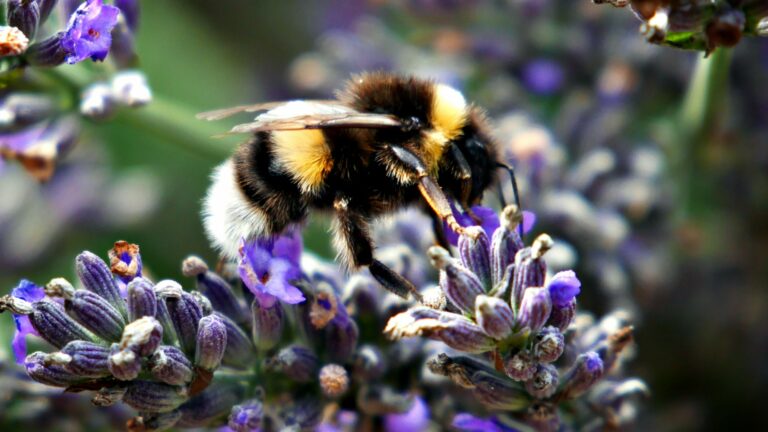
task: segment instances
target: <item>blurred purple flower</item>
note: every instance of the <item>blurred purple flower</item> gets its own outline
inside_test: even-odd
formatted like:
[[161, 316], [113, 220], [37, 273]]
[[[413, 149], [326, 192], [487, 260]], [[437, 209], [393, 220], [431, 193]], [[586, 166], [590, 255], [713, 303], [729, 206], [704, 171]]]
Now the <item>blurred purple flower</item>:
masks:
[[[490, 239], [496, 229], [500, 227], [500, 223], [498, 215], [495, 210], [481, 205], [471, 206], [472, 213], [480, 219], [480, 225]], [[468, 214], [460, 212], [452, 202], [451, 204], [454, 215], [458, 223], [463, 227], [476, 226], [475, 220]], [[534, 213], [527, 211], [523, 211], [523, 234], [527, 233], [531, 230], [535, 223], [536, 217]], [[458, 235], [444, 223], [444, 231], [449, 242], [453, 245], [457, 245], [458, 239]]]
[[385, 431], [390, 432], [415, 431], [423, 431], [428, 429], [430, 415], [429, 408], [421, 397], [415, 397], [410, 409], [407, 412], [399, 414], [390, 414], [386, 415], [384, 420], [385, 426]]
[[[12, 343], [12, 347], [18, 364], [23, 364], [26, 354], [26, 336], [30, 334], [34, 335], [38, 335], [37, 331], [33, 328], [29, 319], [26, 315], [13, 314], [16, 327], [16, 332]], [[11, 295], [14, 297], [25, 300], [31, 303], [41, 300], [45, 295], [43, 288], [27, 280], [21, 280], [18, 286], [12, 290]]]
[[551, 297], [553, 306], [562, 308], [568, 306], [580, 292], [581, 283], [573, 271], [568, 270], [559, 272], [553, 276], [548, 285], [548, 289]]
[[527, 64], [524, 68], [522, 74], [523, 81], [528, 89], [534, 93], [544, 95], [549, 95], [555, 93], [561, 89], [563, 83], [564, 77], [562, 68], [557, 62], [546, 59], [537, 59]]
[[299, 231], [295, 231], [270, 239], [259, 239], [243, 243], [241, 250], [241, 257], [239, 268], [240, 277], [251, 292], [258, 297], [263, 306], [271, 306], [276, 299], [291, 304], [295, 304], [303, 302], [305, 298], [299, 289], [292, 285], [291, 281], [300, 277], [299, 260], [302, 246]]
[[112, 42], [111, 32], [117, 22], [120, 11], [116, 6], [104, 5], [102, 0], [88, 0], [77, 8], [71, 17], [65, 34], [61, 41], [61, 45], [67, 53], [66, 61], [70, 64], [74, 64], [89, 58], [94, 61], [103, 61], [108, 53]]
[[500, 423], [494, 418], [482, 418], [476, 417], [470, 414], [462, 413], [455, 416], [453, 420], [452, 426], [463, 432], [517, 432], [517, 429], [505, 426]]

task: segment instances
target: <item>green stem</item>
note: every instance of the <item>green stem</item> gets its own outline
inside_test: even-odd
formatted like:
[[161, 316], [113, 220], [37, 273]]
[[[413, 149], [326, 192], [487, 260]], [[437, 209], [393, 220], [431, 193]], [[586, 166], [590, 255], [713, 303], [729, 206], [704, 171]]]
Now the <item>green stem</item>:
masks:
[[[155, 95], [152, 102], [144, 107], [133, 109], [129, 108], [120, 110], [118, 118], [141, 130], [149, 133], [157, 137], [163, 142], [169, 143], [206, 158], [218, 160], [223, 160], [231, 154], [234, 144], [225, 140], [212, 138], [212, 136], [223, 131], [225, 127], [220, 124], [208, 123], [195, 118], [196, 113], [188, 108], [157, 95]], [[72, 98], [77, 99], [83, 88], [91, 82], [81, 68], [63, 66], [55, 68], [41, 70], [40, 79], [54, 81], [63, 85], [72, 94]]]
[[728, 73], [732, 57], [731, 50], [719, 48], [711, 56], [699, 58], [691, 81], [687, 90], [675, 128], [674, 141], [670, 147], [670, 166], [673, 178], [676, 182], [677, 196], [678, 222], [684, 222], [697, 213], [696, 209], [697, 197], [701, 197], [706, 181], [701, 175], [700, 157], [707, 137], [718, 127], [720, 115], [726, 105], [726, 96], [728, 80]]
[[123, 111], [119, 117], [130, 124], [157, 137], [164, 142], [176, 145], [200, 156], [217, 160], [222, 160], [232, 154], [232, 144], [220, 139], [211, 138], [213, 134], [220, 133], [223, 129], [220, 124], [216, 127], [195, 119], [195, 113], [187, 108], [171, 102], [160, 97], [155, 96], [150, 104], [145, 107]]

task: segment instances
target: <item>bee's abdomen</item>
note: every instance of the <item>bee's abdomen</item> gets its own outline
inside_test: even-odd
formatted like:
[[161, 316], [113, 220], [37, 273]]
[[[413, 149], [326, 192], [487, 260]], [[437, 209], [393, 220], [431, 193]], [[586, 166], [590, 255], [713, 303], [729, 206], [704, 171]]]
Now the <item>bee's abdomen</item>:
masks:
[[274, 137], [272, 133], [263, 132], [256, 135], [253, 141], [241, 146], [233, 158], [237, 183], [244, 196], [254, 208], [265, 213], [267, 217], [267, 225], [269, 233], [279, 233], [289, 224], [300, 221], [305, 216], [307, 207], [303, 194], [289, 170], [286, 170], [281, 161], [276, 159], [274, 151]]

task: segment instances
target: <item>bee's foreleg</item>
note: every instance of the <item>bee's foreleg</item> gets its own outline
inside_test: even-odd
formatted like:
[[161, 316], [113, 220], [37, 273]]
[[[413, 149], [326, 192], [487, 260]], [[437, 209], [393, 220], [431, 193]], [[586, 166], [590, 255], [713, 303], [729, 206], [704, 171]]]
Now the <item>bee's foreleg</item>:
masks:
[[373, 258], [373, 243], [369, 233], [369, 226], [367, 218], [360, 213], [350, 210], [349, 199], [345, 197], [337, 197], [334, 202], [336, 217], [334, 228], [336, 236], [335, 241], [336, 246], [345, 261], [355, 267], [368, 267], [371, 274], [385, 289], [403, 298], [407, 299], [410, 293], [418, 300], [421, 296], [414, 285], [381, 262]]
[[428, 172], [423, 162], [414, 154], [404, 148], [396, 146], [390, 147], [393, 154], [404, 167], [413, 172], [418, 181], [418, 189], [425, 200], [436, 214], [449, 225], [452, 230], [458, 234], [463, 234], [465, 230], [456, 220], [448, 200], [438, 183]]
[[459, 148], [459, 147], [452, 143], [447, 150], [445, 156], [446, 160], [450, 165], [452, 169], [450, 170], [454, 177], [459, 181], [460, 187], [460, 196], [458, 197], [459, 203], [465, 211], [471, 211], [469, 201], [472, 185], [472, 172], [471, 167]]

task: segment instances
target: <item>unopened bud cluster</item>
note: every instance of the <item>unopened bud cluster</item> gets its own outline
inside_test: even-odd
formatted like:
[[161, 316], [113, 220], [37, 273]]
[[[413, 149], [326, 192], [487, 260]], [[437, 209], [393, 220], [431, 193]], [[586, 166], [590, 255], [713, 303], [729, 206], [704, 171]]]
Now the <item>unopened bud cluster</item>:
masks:
[[768, 36], [768, 3], [762, 0], [733, 1], [729, 0], [690, 0], [686, 1], [664, 0], [592, 0], [598, 4], [607, 3], [617, 7], [629, 7], [642, 22], [640, 31], [649, 42], [669, 45], [680, 48], [701, 50], [710, 52], [719, 46], [728, 47], [735, 46], [744, 35]]
[[[581, 284], [572, 271], [564, 271], [548, 277], [544, 255], [553, 245], [552, 239], [545, 234], [538, 236], [529, 247], [524, 245], [517, 229], [522, 217], [514, 206], [509, 206], [502, 213], [501, 226], [489, 237], [481, 227], [469, 227], [458, 241], [459, 258], [452, 258], [446, 249], [432, 247], [428, 253], [433, 264], [440, 272], [439, 287], [448, 301], [444, 309], [427, 306], [413, 307], [393, 317], [384, 332], [393, 339], [421, 336], [441, 341], [454, 350], [470, 354], [482, 354], [487, 360], [482, 361], [469, 357], [452, 357], [442, 354], [430, 362], [432, 372], [448, 377], [457, 384], [472, 390], [475, 397], [490, 409], [517, 412], [523, 412], [538, 404], [578, 398], [593, 387], [615, 364], [618, 355], [631, 340], [631, 328], [623, 328], [589, 345], [566, 344], [567, 335], [576, 315], [576, 296], [580, 291]], [[621, 343], [610, 342], [621, 338]]]

